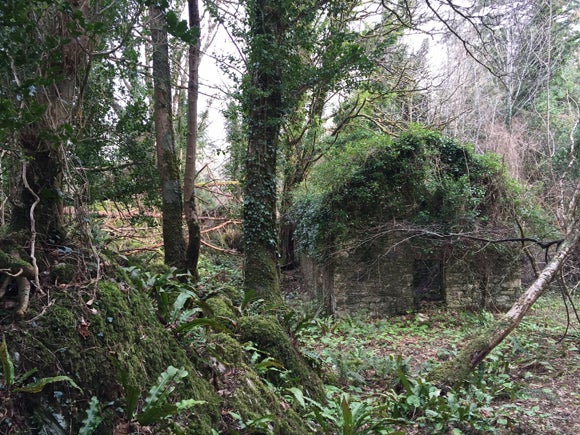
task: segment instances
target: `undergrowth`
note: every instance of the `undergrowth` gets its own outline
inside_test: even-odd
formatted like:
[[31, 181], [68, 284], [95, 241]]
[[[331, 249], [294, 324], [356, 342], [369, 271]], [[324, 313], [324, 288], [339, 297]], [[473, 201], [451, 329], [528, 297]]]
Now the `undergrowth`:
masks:
[[[326, 400], [316, 400], [306, 394], [304, 389], [291, 383], [292, 373], [264, 349], [251, 342], [241, 343], [242, 360], [257, 374], [271, 392], [303, 419], [305, 433], [338, 434], [366, 434], [445, 433], [458, 434], [521, 433], [522, 417], [544, 417], [549, 412], [539, 406], [527, 407], [521, 404], [529, 393], [525, 380], [537, 375], [539, 369], [552, 374], [555, 370], [550, 359], [566, 352], [577, 352], [578, 329], [571, 331], [573, 339], [559, 344], [564, 328], [561, 318], [556, 317], [557, 299], [548, 296], [538, 302], [533, 311], [522, 323], [474, 372], [468, 382], [453, 389], [442, 389], [427, 380], [427, 375], [436, 365], [455, 356], [469, 335], [490, 325], [496, 316], [488, 312], [470, 313], [441, 310], [388, 318], [374, 318], [363, 316], [335, 319], [303, 312], [298, 306], [279, 315], [279, 320], [286, 328], [294, 345], [325, 382]], [[198, 348], [211, 349], [211, 335], [218, 332], [236, 338], [236, 324], [241, 316], [252, 316], [254, 310], [236, 289], [241, 278], [237, 269], [228, 263], [202, 262], [202, 278], [197, 282], [172, 270], [159, 273], [146, 272], [128, 265], [125, 272], [137, 289], [148, 293], [154, 302], [159, 319], [179, 337], [182, 343]], [[126, 420], [142, 423], [162, 422], [199, 403], [192, 401], [170, 402], [166, 393], [160, 400], [143, 399], [126, 390]], [[263, 415], [246, 419], [234, 408], [226, 412], [239, 433], [272, 433], [275, 417], [265, 409]], [[86, 434], [98, 423], [98, 404], [96, 400], [87, 407]], [[225, 296], [233, 303], [227, 310], [218, 314], [208, 300], [218, 295]], [[177, 382], [184, 373], [170, 366]], [[169, 371], [159, 377], [159, 385], [169, 376]]]

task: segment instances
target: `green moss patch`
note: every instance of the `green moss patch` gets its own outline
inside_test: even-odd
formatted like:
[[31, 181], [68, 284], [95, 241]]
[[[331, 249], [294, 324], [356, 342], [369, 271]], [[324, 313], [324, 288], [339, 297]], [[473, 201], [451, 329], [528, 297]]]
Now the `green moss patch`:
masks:
[[[38, 377], [68, 375], [83, 389], [83, 393], [79, 393], [63, 384], [59, 391], [54, 387], [32, 397], [24, 397], [30, 413], [36, 416], [38, 430], [54, 424], [52, 415], [61, 416], [66, 426], [76, 432], [84, 416], [88, 400], [95, 395], [103, 405], [103, 421], [96, 433], [111, 434], [115, 419], [123, 416], [124, 398], [125, 387], [139, 388], [142, 399], [162, 372], [170, 365], [186, 369], [189, 374], [171, 396], [176, 400], [191, 399], [205, 401], [191, 415], [180, 416], [193, 433], [208, 433], [210, 428], [219, 426], [219, 400], [212, 387], [198, 372], [179, 345], [157, 320], [147, 295], [131, 291], [122, 293], [113, 282], [101, 282], [92, 307], [87, 307], [77, 292], [71, 290], [52, 295], [54, 303], [38, 316], [32, 325], [6, 334], [9, 351], [19, 355], [20, 365], [17, 370], [24, 372], [33, 368], [38, 369]], [[39, 407], [44, 407], [50, 403], [49, 412], [39, 412]]]
[[[324, 401], [325, 397], [323, 385], [321, 381], [311, 368], [307, 364], [292, 345], [287, 335], [276, 319], [276, 318], [268, 316], [248, 316], [240, 319], [238, 325], [241, 342], [252, 342], [261, 350], [265, 352], [278, 362], [284, 365], [285, 368], [290, 371], [290, 377], [284, 380], [292, 386], [296, 386], [304, 388], [308, 395], [318, 401]], [[281, 380], [275, 371], [270, 374], [270, 380], [275, 383], [280, 383]]]

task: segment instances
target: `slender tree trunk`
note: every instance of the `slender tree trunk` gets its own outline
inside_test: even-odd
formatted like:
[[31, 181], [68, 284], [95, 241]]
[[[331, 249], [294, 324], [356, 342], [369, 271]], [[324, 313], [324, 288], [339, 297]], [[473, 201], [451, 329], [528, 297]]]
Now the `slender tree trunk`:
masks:
[[449, 386], [454, 386], [466, 380], [471, 371], [475, 369], [493, 349], [501, 343], [517, 326], [532, 306], [545, 291], [552, 280], [563, 264], [565, 259], [578, 247], [580, 239], [580, 227], [576, 221], [575, 225], [571, 225], [564, 240], [553, 258], [545, 267], [533, 283], [504, 316], [488, 329], [467, 343], [457, 357], [443, 364], [431, 372], [429, 376], [430, 380], [440, 385]]
[[154, 116], [158, 170], [160, 176], [162, 200], [162, 226], [165, 255], [165, 263], [182, 271], [186, 270], [186, 249], [183, 231], [183, 213], [182, 192], [179, 171], [179, 166], [175, 146], [174, 134], [172, 122], [170, 72], [167, 27], [166, 15], [159, 7], [153, 4], [150, 8], [150, 26], [152, 41], [153, 75], [154, 93]]
[[201, 58], [200, 43], [200, 35], [201, 27], [198, 0], [188, 0], [189, 24], [191, 29], [197, 30], [196, 43], [189, 46], [189, 66], [187, 120], [186, 155], [184, 182], [184, 195], [185, 215], [188, 231], [188, 240], [186, 260], [186, 267], [196, 279], [198, 276], [197, 267], [200, 253], [201, 237], [201, 229], [196, 207], [195, 193], [196, 159], [198, 132], [198, 121], [199, 67]]
[[280, 5], [276, 0], [258, 0], [250, 2], [247, 13], [250, 24], [249, 84], [245, 91], [245, 98], [248, 132], [248, 144], [246, 162], [246, 177], [244, 185], [244, 224], [245, 250], [244, 278], [246, 291], [254, 293], [255, 297], [263, 299], [269, 303], [278, 304], [282, 302], [279, 280], [280, 276], [278, 263], [276, 217], [277, 183], [276, 177], [278, 144], [283, 111], [282, 104], [282, 75], [280, 61], [277, 56], [279, 50], [277, 38], [283, 34], [279, 20], [281, 16]]

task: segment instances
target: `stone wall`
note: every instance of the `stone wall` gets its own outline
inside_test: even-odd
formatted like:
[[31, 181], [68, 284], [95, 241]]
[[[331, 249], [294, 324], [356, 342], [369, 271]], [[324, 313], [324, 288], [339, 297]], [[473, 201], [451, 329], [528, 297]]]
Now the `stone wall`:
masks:
[[478, 309], [505, 310], [511, 306], [521, 289], [519, 256], [512, 253], [506, 255], [487, 248], [475, 252], [462, 250], [455, 247], [436, 245], [430, 246], [424, 242], [412, 244], [391, 239], [358, 248], [350, 252], [344, 252], [323, 265], [303, 255], [301, 262], [306, 284], [312, 299], [318, 300], [328, 314], [344, 315], [362, 313], [378, 316], [394, 315], [419, 310], [427, 303], [439, 303], [455, 309]]

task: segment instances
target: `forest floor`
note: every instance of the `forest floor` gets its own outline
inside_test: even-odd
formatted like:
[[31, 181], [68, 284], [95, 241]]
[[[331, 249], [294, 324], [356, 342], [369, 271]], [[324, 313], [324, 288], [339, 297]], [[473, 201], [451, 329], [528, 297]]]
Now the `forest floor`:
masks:
[[[570, 322], [560, 293], [552, 292], [540, 299], [518, 327], [495, 352], [488, 357], [486, 373], [481, 376], [494, 393], [489, 405], [478, 411], [489, 418], [494, 432], [504, 434], [580, 434], [580, 326], [575, 314], [568, 303]], [[388, 370], [385, 361], [395, 361], [398, 357], [408, 365], [411, 376], [421, 376], [436, 364], [451, 357], [469, 336], [484, 327], [499, 314], [458, 312], [435, 308], [428, 311], [381, 319], [360, 316], [334, 321], [329, 320], [314, 332], [307, 332], [301, 341], [304, 353], [318, 355], [324, 370], [335, 372], [343, 389], [361, 397], [380, 397], [390, 388]], [[284, 287], [287, 298], [295, 305], [304, 304], [304, 288], [299, 275], [286, 274]], [[410, 420], [397, 428], [406, 434], [435, 433], [424, 424]], [[465, 426], [461, 432], [448, 433], [489, 433], [475, 430], [465, 432]], [[580, 295], [575, 298], [576, 305], [580, 304]]]

